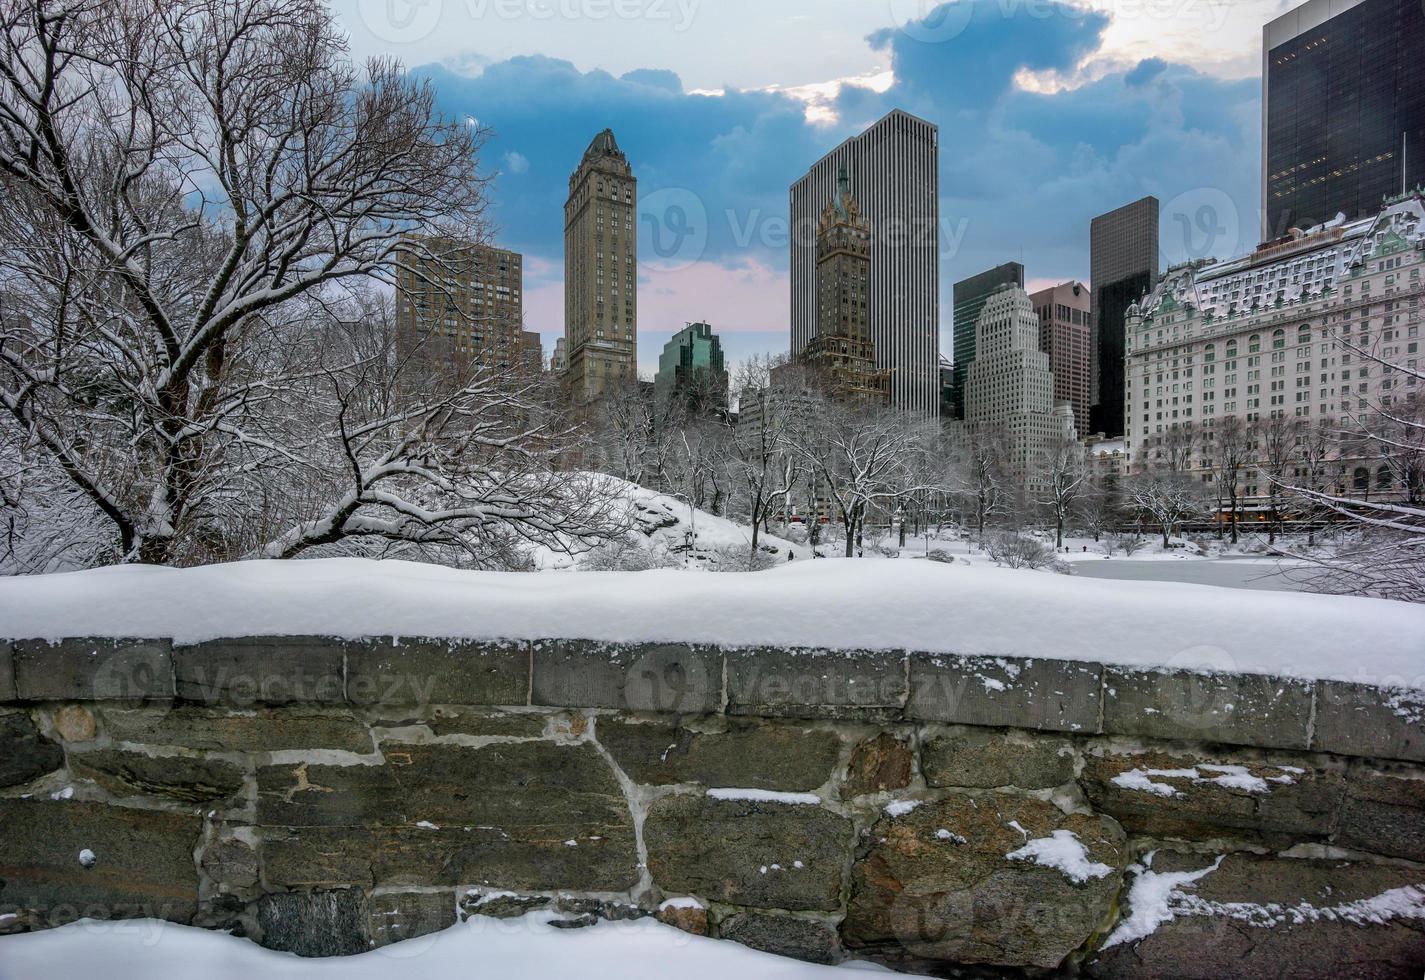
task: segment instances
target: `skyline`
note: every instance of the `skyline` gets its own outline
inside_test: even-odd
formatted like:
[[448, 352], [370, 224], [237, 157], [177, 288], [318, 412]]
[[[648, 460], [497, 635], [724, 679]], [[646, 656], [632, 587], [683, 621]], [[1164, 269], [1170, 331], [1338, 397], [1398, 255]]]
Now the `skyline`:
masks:
[[[1291, 3], [835, 2], [825, 17], [805, 21], [806, 3], [791, 0], [776, 17], [735, 0], [715, 7], [696, 3], [684, 25], [653, 15], [678, 15], [675, 0], [552, 0], [520, 6], [503, 0], [335, 5], [356, 57], [383, 51], [432, 81], [443, 109], [494, 130], [485, 153], [497, 244], [524, 253], [527, 326], [542, 333], [546, 352], [563, 332], [563, 249], [560, 211], [565, 181], [587, 142], [600, 128], [613, 127], [639, 178], [640, 370], [654, 370], [663, 342], [686, 323], [707, 320], [724, 337], [730, 362], [759, 351], [786, 351], [790, 318], [786, 226], [790, 183], [830, 149], [896, 107], [936, 123], [941, 129], [941, 287], [1004, 261], [1023, 261], [1031, 289], [1088, 276], [1088, 219], [1148, 193], [1164, 201], [1164, 263], [1214, 254], [1225, 258], [1255, 245], [1259, 192], [1260, 26]], [[799, 45], [791, 55], [754, 56], [799, 23], [812, 43]], [[1188, 64], [1182, 38], [1195, 30], [1215, 54]], [[689, 48], [727, 55], [720, 84]], [[951, 349], [950, 304], [941, 303], [942, 349]], [[387, 12], [407, 13], [407, 35], [393, 31]], [[729, 15], [742, 15], [743, 36], [729, 39]], [[825, 53], [818, 65], [805, 64], [802, 46]]]

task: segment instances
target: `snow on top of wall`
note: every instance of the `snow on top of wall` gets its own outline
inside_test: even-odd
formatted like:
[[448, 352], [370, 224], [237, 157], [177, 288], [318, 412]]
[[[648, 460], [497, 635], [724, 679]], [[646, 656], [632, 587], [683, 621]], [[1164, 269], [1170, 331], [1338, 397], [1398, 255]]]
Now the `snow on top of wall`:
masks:
[[990, 567], [918, 561], [803, 560], [758, 573], [701, 573], [673, 569], [638, 572], [521, 574], [465, 571], [424, 564], [356, 559], [245, 562], [185, 569], [127, 566], [0, 580], [0, 634], [16, 639], [94, 636], [168, 638], [181, 645], [222, 637], [263, 635], [396, 636], [527, 640], [569, 638], [616, 642], [682, 642], [1033, 657], [1200, 670], [1346, 679], [1386, 686], [1425, 688], [1425, 606], [1373, 599], [1230, 589], [1175, 583], [1096, 580]]

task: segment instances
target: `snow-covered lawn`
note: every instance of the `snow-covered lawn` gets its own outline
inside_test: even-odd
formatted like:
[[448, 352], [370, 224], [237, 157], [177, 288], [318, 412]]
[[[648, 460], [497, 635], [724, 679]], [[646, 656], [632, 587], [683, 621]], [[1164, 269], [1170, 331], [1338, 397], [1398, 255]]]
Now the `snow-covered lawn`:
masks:
[[475, 572], [407, 562], [327, 559], [236, 563], [187, 569], [129, 566], [0, 580], [0, 633], [16, 639], [73, 636], [168, 637], [181, 644], [228, 636], [303, 634], [356, 638], [377, 635], [526, 639], [563, 637], [622, 642], [657, 641], [1008, 655], [1361, 680], [1416, 686], [1425, 670], [1425, 606], [1374, 599], [1226, 589], [1150, 581], [1108, 581], [994, 567], [986, 558], [969, 566], [916, 560], [798, 560], [760, 573], [692, 573], [680, 570], [563, 574]]
[[752, 950], [734, 943], [695, 937], [647, 918], [628, 922], [603, 921], [581, 930], [556, 929], [546, 925], [549, 913], [534, 913], [513, 921], [478, 917], [439, 933], [407, 941], [353, 957], [307, 959], [263, 949], [247, 939], [151, 920], [108, 922], [85, 920], [52, 930], [0, 938], [0, 975], [6, 978], [57, 977], [101, 977], [123, 980], [158, 977], [233, 980], [279, 977], [306, 980], [510, 980], [725, 980], [729, 978], [766, 978], [770, 980], [833, 980], [864, 971], [887, 974], [891, 971], [862, 962], [835, 967], [816, 966]]

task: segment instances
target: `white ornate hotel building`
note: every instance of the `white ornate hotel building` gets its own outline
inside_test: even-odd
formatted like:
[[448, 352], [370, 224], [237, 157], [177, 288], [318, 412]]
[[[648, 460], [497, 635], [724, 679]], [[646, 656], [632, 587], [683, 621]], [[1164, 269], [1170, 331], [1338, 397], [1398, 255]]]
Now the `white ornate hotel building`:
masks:
[[[1159, 465], [1163, 442], [1174, 427], [1188, 426], [1207, 434], [1231, 415], [1249, 424], [1273, 418], [1298, 419], [1348, 432], [1383, 409], [1417, 411], [1424, 397], [1420, 380], [1399, 368], [1418, 369], [1425, 288], [1425, 201], [1419, 190], [1388, 201], [1376, 217], [1352, 222], [1340, 220], [1264, 243], [1248, 255], [1226, 261], [1194, 262], [1170, 268], [1157, 287], [1129, 310], [1127, 324], [1127, 447], [1133, 472]], [[1365, 457], [1337, 459], [1333, 477], [1339, 490], [1385, 497], [1396, 490], [1391, 472]], [[1211, 437], [1199, 438], [1189, 467], [1203, 481], [1212, 479]], [[1247, 498], [1265, 493], [1255, 466], [1243, 476]], [[1366, 349], [1388, 364], [1360, 356]]]

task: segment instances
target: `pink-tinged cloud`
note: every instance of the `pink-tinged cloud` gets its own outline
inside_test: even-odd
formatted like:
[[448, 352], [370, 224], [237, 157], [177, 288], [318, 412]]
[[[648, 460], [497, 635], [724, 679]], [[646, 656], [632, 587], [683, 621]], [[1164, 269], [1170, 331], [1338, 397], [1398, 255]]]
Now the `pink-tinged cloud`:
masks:
[[[756, 258], [744, 257], [725, 265], [706, 260], [673, 270], [643, 263], [639, 276], [639, 332], [669, 334], [698, 319], [710, 322], [718, 333], [751, 332], [786, 332], [789, 328], [789, 276]], [[564, 301], [561, 271], [554, 262], [526, 256], [524, 304], [527, 328], [543, 333], [547, 349], [562, 334]]]

